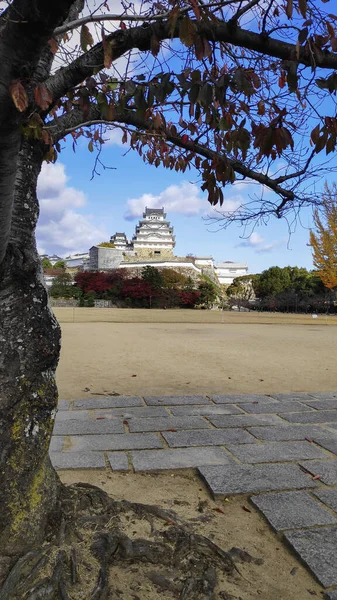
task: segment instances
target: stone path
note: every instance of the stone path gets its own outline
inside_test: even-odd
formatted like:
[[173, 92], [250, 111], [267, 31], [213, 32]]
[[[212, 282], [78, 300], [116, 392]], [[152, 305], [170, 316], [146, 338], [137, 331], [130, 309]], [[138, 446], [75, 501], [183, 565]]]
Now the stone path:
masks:
[[337, 600], [337, 393], [253, 395], [189, 396], [114, 397], [60, 401], [50, 451], [52, 462], [57, 469], [109, 469], [115, 471], [148, 471], [168, 469], [197, 468], [214, 498], [243, 494], [248, 495], [252, 503], [264, 516], [275, 531], [282, 536], [310, 569], [326, 590], [326, 600]]

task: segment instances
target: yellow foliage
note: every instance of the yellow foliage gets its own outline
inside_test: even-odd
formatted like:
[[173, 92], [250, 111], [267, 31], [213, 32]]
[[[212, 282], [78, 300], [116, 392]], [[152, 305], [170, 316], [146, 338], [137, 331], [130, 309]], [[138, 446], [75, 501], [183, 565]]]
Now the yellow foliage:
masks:
[[331, 189], [326, 183], [321, 210], [315, 209], [314, 216], [315, 231], [310, 231], [310, 245], [312, 249], [314, 265], [325, 287], [334, 290], [337, 286], [337, 187], [334, 183]]

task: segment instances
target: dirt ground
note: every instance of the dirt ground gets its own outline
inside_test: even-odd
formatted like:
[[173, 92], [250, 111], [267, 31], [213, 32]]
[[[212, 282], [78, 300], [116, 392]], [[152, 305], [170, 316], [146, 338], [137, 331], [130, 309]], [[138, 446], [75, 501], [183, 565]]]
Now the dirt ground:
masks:
[[[197, 532], [210, 538], [225, 550], [229, 550], [234, 546], [246, 551], [254, 558], [263, 558], [263, 565], [251, 563], [236, 563], [242, 575], [227, 579], [219, 588], [233, 595], [217, 597], [247, 600], [308, 600], [313, 598], [322, 599], [321, 588], [273, 532], [245, 497], [214, 502], [210, 497], [204, 485], [192, 471], [159, 473], [155, 474], [124, 474], [112, 473], [107, 476], [99, 471], [60, 472], [62, 480], [69, 484], [78, 481], [87, 482], [101, 487], [113, 497], [148, 504], [154, 504], [175, 510], [181, 517], [194, 527]], [[128, 570], [126, 574], [117, 571], [113, 573], [115, 586], [120, 581], [120, 586], [123, 590], [123, 599], [157, 600], [169, 598], [173, 600], [173, 596], [161, 593], [145, 579], [132, 577], [132, 570]]]
[[[61, 398], [70, 399], [117, 393], [122, 395], [242, 393], [306, 391], [333, 391], [337, 389], [337, 373], [335, 369], [337, 318], [285, 315], [221, 313], [214, 311], [153, 311], [94, 309], [55, 309], [62, 326], [62, 352], [57, 378]], [[80, 481], [100, 486], [116, 498], [154, 504], [173, 509], [196, 528], [197, 532], [208, 536], [226, 550], [236, 546], [263, 560], [262, 566], [251, 563], [237, 564], [243, 576], [230, 579], [221, 587], [233, 595], [216, 597], [240, 600], [306, 600], [322, 597], [321, 588], [270, 528], [245, 497], [214, 502], [202, 482], [193, 471], [137, 474], [131, 473], [123, 474], [91, 470], [59, 472], [65, 484]], [[161, 591], [130, 569], [127, 574], [116, 571], [112, 574], [115, 584], [122, 588], [124, 600], [172, 600], [172, 595]]]
[[[337, 391], [337, 371], [335, 365], [337, 346], [337, 318], [321, 316], [313, 320], [311, 315], [293, 315], [219, 312], [215, 311], [182, 311], [110, 309], [56, 309], [55, 312], [62, 325], [62, 357], [56, 374], [61, 398], [70, 399], [115, 393], [123, 395], [157, 395], [243, 393], [267, 393], [309, 391]], [[74, 322], [69, 321], [72, 314]]]

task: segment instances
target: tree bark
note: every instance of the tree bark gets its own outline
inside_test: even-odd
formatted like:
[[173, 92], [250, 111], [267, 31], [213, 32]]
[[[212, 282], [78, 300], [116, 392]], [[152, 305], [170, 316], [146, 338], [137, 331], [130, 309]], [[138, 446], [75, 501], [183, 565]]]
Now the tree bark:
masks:
[[48, 452], [57, 402], [57, 390], [55, 382], [55, 370], [58, 362], [60, 343], [60, 328], [48, 304], [48, 298], [36, 246], [34, 233], [39, 211], [36, 191], [37, 179], [41, 168], [43, 151], [40, 142], [32, 143], [25, 141], [19, 155], [15, 184], [14, 201], [10, 239], [5, 259], [0, 268], [0, 507], [0, 556], [14, 558], [39, 545], [45, 537], [47, 521], [51, 511], [55, 508], [60, 483], [48, 457]]

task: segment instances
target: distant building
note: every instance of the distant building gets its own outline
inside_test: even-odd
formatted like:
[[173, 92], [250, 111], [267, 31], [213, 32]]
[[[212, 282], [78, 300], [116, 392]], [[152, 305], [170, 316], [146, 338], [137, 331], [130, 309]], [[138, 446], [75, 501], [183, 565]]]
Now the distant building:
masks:
[[242, 276], [248, 274], [248, 265], [244, 263], [235, 263], [231, 261], [224, 261], [226, 262], [217, 263], [214, 267], [214, 269], [220, 284], [223, 285], [230, 285], [236, 277]]
[[[193, 278], [198, 278], [201, 274], [206, 275], [216, 282], [226, 286], [230, 285], [234, 278], [248, 274], [248, 264], [227, 261], [215, 264], [212, 256], [201, 256], [189, 255], [185, 257], [174, 256], [175, 240], [174, 230], [167, 218], [164, 208], [157, 209], [146, 207], [142, 218], [136, 227], [134, 236], [129, 240], [124, 232], [116, 232], [110, 239], [111, 247], [97, 244], [91, 247], [88, 253], [81, 253], [69, 255], [65, 259], [67, 272], [74, 273], [80, 269], [95, 271], [99, 270], [104, 271], [119, 268], [128, 269], [134, 273], [139, 273], [144, 266], [150, 265], [160, 268], [171, 268], [189, 275]], [[54, 255], [48, 259], [54, 264], [61, 258]]]

